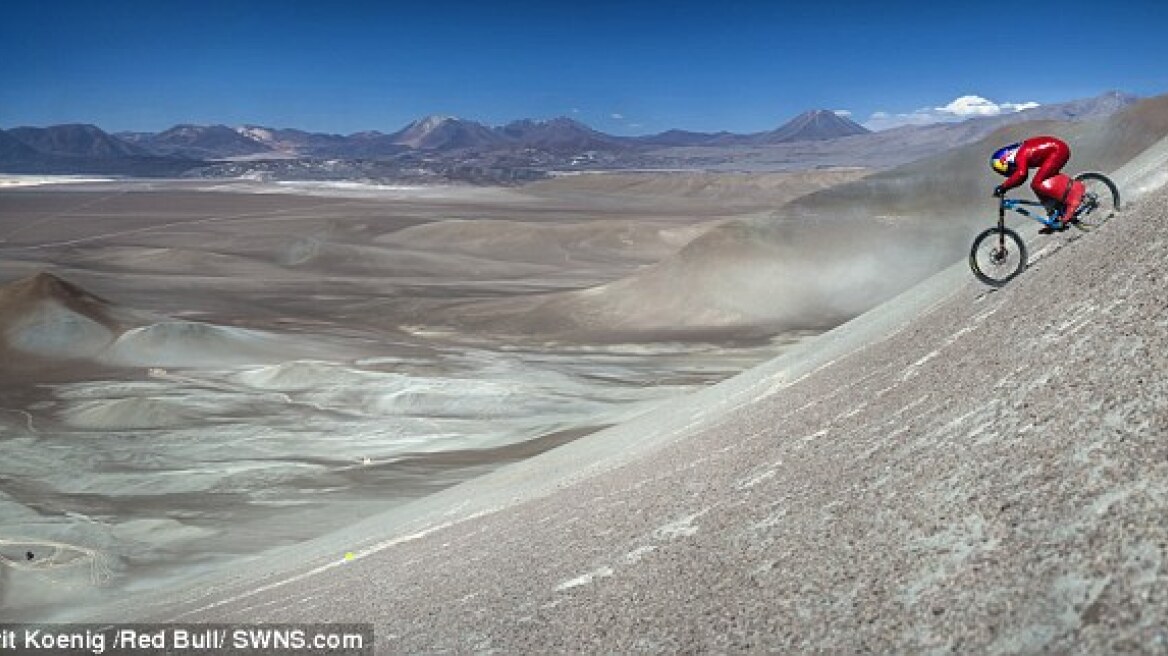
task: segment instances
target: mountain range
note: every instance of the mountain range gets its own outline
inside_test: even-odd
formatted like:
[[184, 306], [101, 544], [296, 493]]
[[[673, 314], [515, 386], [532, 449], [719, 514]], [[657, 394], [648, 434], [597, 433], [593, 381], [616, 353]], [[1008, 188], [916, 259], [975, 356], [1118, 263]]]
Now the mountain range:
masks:
[[830, 111], [816, 110], [804, 113], [772, 131], [748, 135], [688, 133], [673, 131], [647, 137], [619, 137], [600, 132], [570, 118], [559, 117], [548, 120], [519, 120], [497, 127], [449, 116], [430, 116], [414, 121], [395, 133], [361, 132], [345, 136], [250, 125], [232, 129], [225, 126], [179, 126], [158, 134], [122, 133], [117, 136], [134, 142], [156, 153], [206, 159], [222, 159], [268, 153], [291, 157], [392, 157], [408, 150], [447, 153], [457, 151], [538, 150], [561, 154], [594, 151], [614, 152], [650, 146], [764, 144], [827, 139], [869, 132], [865, 128]]
[[32, 156], [18, 145], [24, 144], [40, 155], [110, 159], [125, 157], [173, 157], [204, 161], [268, 156], [362, 158], [391, 157], [409, 151], [449, 152], [535, 149], [552, 152], [618, 151], [660, 145], [703, 145], [762, 144], [827, 139], [869, 132], [864, 127], [824, 109], [802, 114], [772, 131], [748, 135], [724, 133], [709, 134], [673, 131], [647, 137], [620, 137], [602, 133], [568, 117], [545, 120], [523, 119], [497, 127], [455, 117], [431, 116], [420, 119], [391, 134], [372, 131], [354, 133], [346, 136], [249, 125], [233, 128], [222, 125], [178, 125], [159, 133], [131, 132], [108, 134], [93, 125], [61, 125], [42, 128], [22, 127], [0, 132], [0, 163]]
[[19, 127], [0, 131], [0, 170], [11, 172], [102, 172], [143, 175], [172, 175], [213, 162], [330, 159], [349, 160], [438, 159], [449, 165], [473, 162], [483, 165], [553, 167], [582, 160], [604, 167], [621, 168], [654, 164], [654, 153], [670, 149], [710, 149], [719, 158], [733, 157], [726, 149], [826, 142], [847, 138], [849, 147], [869, 138], [876, 144], [928, 134], [930, 142], [958, 144], [978, 139], [1002, 124], [1038, 119], [1083, 120], [1106, 116], [1136, 101], [1134, 96], [1113, 92], [1092, 98], [1044, 106], [1010, 114], [921, 126], [908, 126], [876, 133], [835, 112], [821, 109], [806, 112], [769, 131], [747, 134], [724, 132], [708, 133], [674, 130], [641, 137], [611, 136], [567, 117], [544, 120], [519, 120], [496, 127], [450, 116], [431, 116], [420, 119], [391, 134], [369, 131], [343, 135], [262, 126], [178, 125], [159, 133], [137, 132], [107, 133], [95, 126], [74, 124], [45, 127]]

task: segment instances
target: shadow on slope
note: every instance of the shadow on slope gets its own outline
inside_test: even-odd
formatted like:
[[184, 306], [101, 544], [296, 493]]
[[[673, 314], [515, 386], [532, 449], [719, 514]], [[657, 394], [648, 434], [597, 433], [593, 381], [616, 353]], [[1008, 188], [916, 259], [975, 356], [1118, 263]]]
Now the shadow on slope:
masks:
[[140, 318], [100, 297], [89, 293], [77, 286], [48, 273], [42, 273], [13, 282], [0, 288], [0, 371], [0, 375], [18, 375], [40, 368], [45, 361], [93, 358], [112, 343], [118, 334], [130, 326], [142, 323]]
[[0, 381], [7, 379], [21, 381], [73, 367], [106, 365], [139, 367], [204, 366], [273, 361], [290, 357], [289, 353], [312, 353], [310, 349], [274, 335], [245, 329], [172, 319], [119, 306], [53, 274], [43, 272], [0, 287], [0, 373]]

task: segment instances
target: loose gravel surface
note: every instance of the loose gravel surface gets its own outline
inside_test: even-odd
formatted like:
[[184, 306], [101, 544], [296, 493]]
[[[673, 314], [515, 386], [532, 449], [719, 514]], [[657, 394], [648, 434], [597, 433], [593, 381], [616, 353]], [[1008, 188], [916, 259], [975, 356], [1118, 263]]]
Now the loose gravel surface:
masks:
[[[379, 653], [745, 653], [1168, 653], [1168, 190], [1149, 196], [1094, 233], [1035, 238], [1033, 265], [1010, 285], [994, 291], [951, 269], [934, 302], [893, 305], [823, 338], [823, 352], [802, 367], [762, 367], [729, 384], [748, 390], [715, 402], [716, 388], [658, 420], [671, 439], [652, 440], [652, 417], [634, 424], [647, 440], [624, 458], [599, 467], [570, 467], [573, 444], [522, 464], [525, 472], [547, 473], [544, 488], [477, 511], [463, 510], [357, 554], [353, 561], [322, 564], [310, 573], [206, 591], [155, 611], [158, 620], [375, 622]], [[474, 484], [448, 491], [474, 508]], [[887, 327], [865, 332], [864, 324], [880, 321]]]

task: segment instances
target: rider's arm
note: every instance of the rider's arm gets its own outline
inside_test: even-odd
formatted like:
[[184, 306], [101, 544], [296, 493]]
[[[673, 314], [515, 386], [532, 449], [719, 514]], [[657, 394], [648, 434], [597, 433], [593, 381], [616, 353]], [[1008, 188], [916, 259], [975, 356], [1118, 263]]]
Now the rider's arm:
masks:
[[999, 186], [1003, 191], [1012, 189], [1021, 185], [1027, 179], [1029, 170], [1028, 157], [1029, 153], [1024, 144], [1018, 151], [1015, 158], [1015, 167], [1014, 172]]

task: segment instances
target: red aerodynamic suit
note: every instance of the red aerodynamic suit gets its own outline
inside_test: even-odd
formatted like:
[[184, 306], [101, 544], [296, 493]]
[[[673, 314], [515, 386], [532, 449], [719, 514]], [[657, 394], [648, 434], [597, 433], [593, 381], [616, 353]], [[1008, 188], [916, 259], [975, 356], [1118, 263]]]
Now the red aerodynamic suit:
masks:
[[1014, 170], [1000, 186], [1001, 191], [1005, 191], [1020, 186], [1027, 178], [1029, 169], [1037, 167], [1031, 186], [1034, 192], [1041, 198], [1065, 204], [1065, 211], [1061, 218], [1064, 223], [1073, 217], [1082, 200], [1084, 189], [1083, 184], [1060, 172], [1070, 157], [1070, 148], [1064, 141], [1051, 136], [1038, 136], [1022, 141], [1014, 158]]

